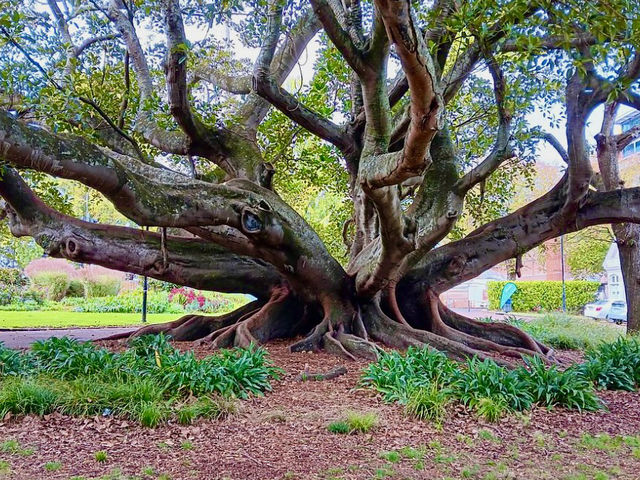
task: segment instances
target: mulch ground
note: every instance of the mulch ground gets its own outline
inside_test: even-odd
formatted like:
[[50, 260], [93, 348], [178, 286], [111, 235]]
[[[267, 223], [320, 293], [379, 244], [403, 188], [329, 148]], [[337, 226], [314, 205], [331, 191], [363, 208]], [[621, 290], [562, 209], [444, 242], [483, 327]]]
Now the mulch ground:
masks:
[[[631, 446], [617, 444], [600, 449], [586, 446], [581, 440], [584, 434], [640, 436], [640, 393], [606, 392], [600, 394], [610, 410], [594, 413], [537, 409], [525, 416], [511, 416], [496, 424], [486, 423], [455, 406], [441, 428], [405, 417], [401, 406], [384, 404], [371, 390], [357, 389], [360, 372], [366, 362], [345, 362], [327, 354], [289, 353], [284, 342], [267, 345], [272, 360], [286, 371], [285, 377], [264, 397], [241, 402], [239, 413], [218, 421], [203, 421], [188, 427], [172, 424], [151, 430], [114, 418], [71, 418], [55, 414], [45, 418], [29, 417], [8, 419], [0, 423], [0, 443], [10, 439], [18, 440], [21, 447], [34, 449], [30, 456], [0, 452], [0, 460], [8, 461], [8, 469], [0, 477], [20, 479], [67, 479], [74, 476], [115, 478], [226, 479], [433, 479], [456, 478], [499, 479], [640, 479], [640, 449], [634, 453]], [[368, 434], [340, 435], [328, 433], [327, 424], [344, 416], [345, 410], [374, 411], [380, 418], [379, 426]], [[339, 365], [346, 365], [348, 373], [332, 380], [299, 382], [294, 378], [307, 367], [312, 371], [327, 371]], [[424, 455], [416, 453], [384, 458], [384, 453], [406, 447], [422, 451]], [[109, 456], [105, 463], [96, 462], [94, 452], [105, 450]], [[60, 468], [52, 472], [44, 467], [49, 462], [60, 462]], [[211, 353], [203, 349], [199, 354]]]

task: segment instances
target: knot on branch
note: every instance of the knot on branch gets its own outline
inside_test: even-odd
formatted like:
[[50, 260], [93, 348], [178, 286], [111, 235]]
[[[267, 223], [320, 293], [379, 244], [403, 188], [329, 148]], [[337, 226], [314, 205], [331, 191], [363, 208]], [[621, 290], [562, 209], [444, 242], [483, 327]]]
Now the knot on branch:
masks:
[[76, 239], [72, 238], [67, 238], [64, 242], [64, 256], [70, 259], [77, 259], [80, 254], [82, 249], [80, 243]]

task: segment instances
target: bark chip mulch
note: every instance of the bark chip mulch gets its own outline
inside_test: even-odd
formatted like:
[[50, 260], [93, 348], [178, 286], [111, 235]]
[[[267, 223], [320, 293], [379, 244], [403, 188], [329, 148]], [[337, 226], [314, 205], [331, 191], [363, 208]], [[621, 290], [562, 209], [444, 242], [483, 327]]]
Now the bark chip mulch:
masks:
[[[122, 479], [250, 479], [254, 480], [287, 479], [568, 479], [640, 479], [640, 448], [633, 443], [640, 440], [640, 393], [601, 392], [609, 411], [590, 413], [537, 409], [527, 415], [513, 415], [495, 424], [487, 423], [454, 406], [441, 427], [407, 418], [401, 406], [384, 404], [374, 392], [357, 388], [361, 370], [367, 362], [346, 362], [328, 354], [288, 353], [286, 343], [275, 342], [266, 347], [275, 363], [287, 372], [266, 396], [241, 402], [239, 413], [218, 421], [201, 421], [191, 427], [172, 423], [152, 430], [115, 418], [72, 418], [56, 414], [45, 417], [10, 418], [0, 422], [0, 441], [17, 440], [23, 452], [0, 452], [0, 478], [23, 479], [68, 479], [72, 477]], [[327, 432], [327, 424], [342, 418], [347, 410], [377, 413], [379, 426], [367, 434], [339, 435]], [[342, 365], [348, 369], [346, 374], [324, 381], [299, 381], [300, 372], [328, 372]], [[595, 446], [587, 442], [589, 436], [607, 434], [611, 439]], [[96, 462], [95, 451], [107, 451], [107, 462]], [[211, 353], [205, 348], [195, 351], [199, 356]], [[623, 441], [615, 441], [617, 436], [628, 437]]]

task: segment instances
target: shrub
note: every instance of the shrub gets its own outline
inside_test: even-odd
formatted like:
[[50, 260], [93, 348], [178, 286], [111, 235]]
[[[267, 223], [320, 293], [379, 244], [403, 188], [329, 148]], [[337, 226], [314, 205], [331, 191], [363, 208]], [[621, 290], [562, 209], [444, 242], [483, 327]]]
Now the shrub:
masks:
[[[562, 308], [562, 281], [520, 281], [515, 283], [518, 289], [512, 297], [512, 306], [514, 311], [524, 312], [533, 311], [554, 311]], [[600, 282], [572, 280], [565, 282], [567, 310], [577, 312], [586, 304], [593, 301]], [[488, 282], [489, 308], [495, 310], [499, 309], [500, 296], [503, 286], [508, 282]]]
[[119, 278], [105, 275], [101, 275], [94, 278], [85, 279], [83, 283], [86, 289], [86, 297], [105, 297], [118, 295], [121, 287], [121, 282]]
[[74, 278], [77, 272], [71, 263], [66, 260], [55, 258], [47, 257], [45, 258], [40, 258], [32, 261], [25, 267], [24, 271], [27, 277], [31, 279], [35, 276], [42, 273], [51, 273], [66, 274], [68, 278]]
[[19, 269], [13, 268], [0, 268], [0, 288], [11, 286], [16, 287], [25, 287], [28, 283], [28, 279]]
[[55, 273], [42, 272], [31, 277], [31, 281], [35, 289], [41, 291], [47, 300], [58, 301], [64, 298], [70, 283], [69, 277], [65, 272]]
[[[112, 296], [89, 298], [66, 298], [61, 302], [65, 306], [70, 307], [73, 311], [80, 312], [103, 313], [140, 313], [142, 309], [142, 290], [132, 290], [116, 296]], [[183, 313], [181, 306], [170, 304], [167, 298], [167, 294], [163, 292], [148, 292], [147, 303], [147, 313]]]
[[66, 293], [66, 297], [80, 298], [84, 298], [86, 295], [86, 291], [84, 283], [82, 281], [75, 279], [71, 279]]

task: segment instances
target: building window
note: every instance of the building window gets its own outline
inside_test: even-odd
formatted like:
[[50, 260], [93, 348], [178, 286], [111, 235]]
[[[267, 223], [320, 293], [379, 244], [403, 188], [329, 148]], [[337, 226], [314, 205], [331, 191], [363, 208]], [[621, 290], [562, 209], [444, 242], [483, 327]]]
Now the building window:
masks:
[[616, 274], [612, 274], [610, 278], [610, 282], [612, 286], [615, 285], [617, 285], [619, 283], [618, 276]]

